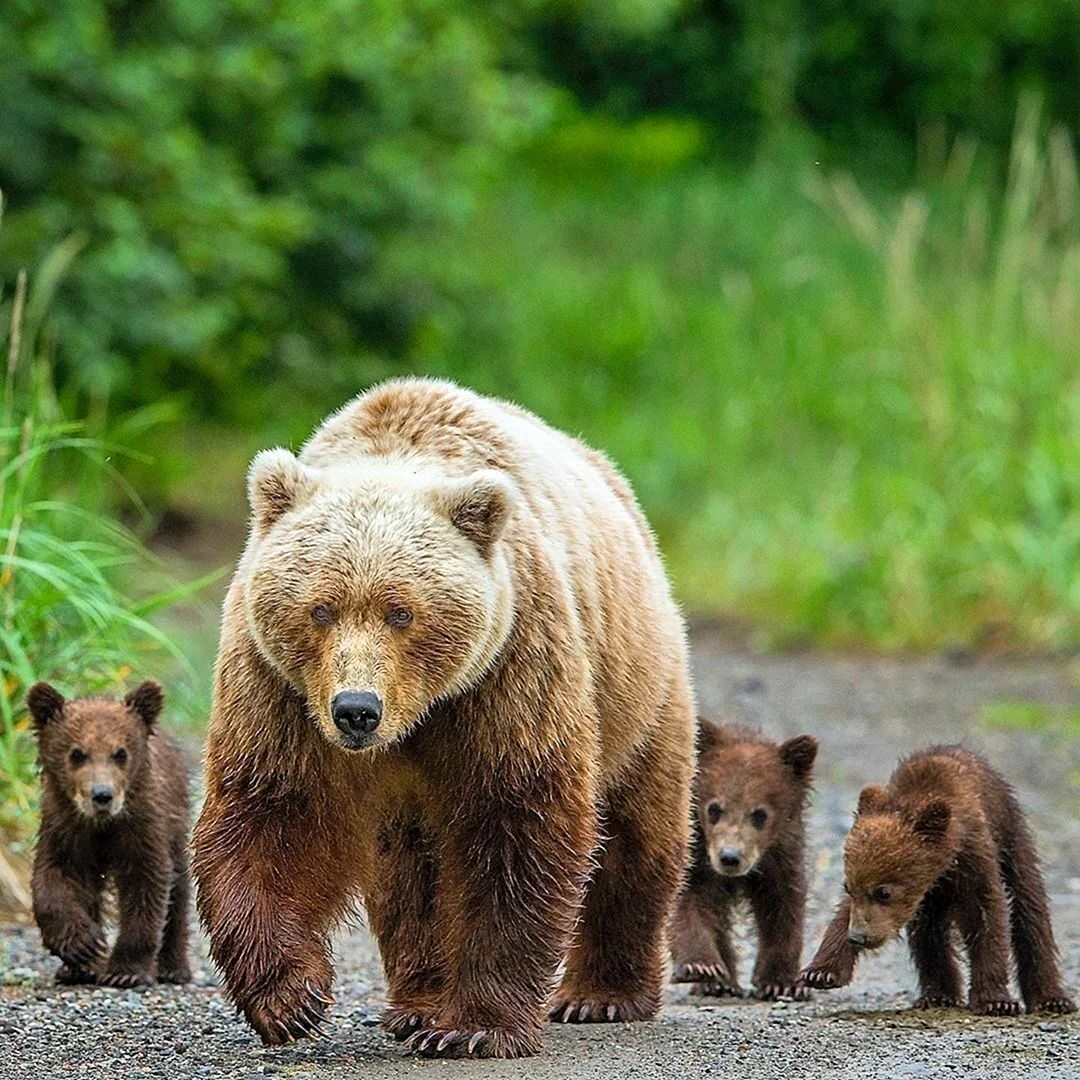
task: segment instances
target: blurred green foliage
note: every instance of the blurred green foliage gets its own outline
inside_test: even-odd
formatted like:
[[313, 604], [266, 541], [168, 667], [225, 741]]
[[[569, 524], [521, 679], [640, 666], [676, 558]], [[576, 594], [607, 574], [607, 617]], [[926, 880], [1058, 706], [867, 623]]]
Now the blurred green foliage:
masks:
[[1026, 643], [1065, 645], [1080, 639], [1080, 308], [1080, 200], [1070, 128], [1080, 119], [1080, 0], [1021, 0], [1009, 5], [887, 0], [614, 0], [328, 0], [316, 6], [293, 0], [8, 0], [0, 10], [0, 177], [11, 206], [0, 251], [0, 272], [36, 264], [61, 241], [81, 251], [56, 293], [44, 339], [59, 376], [61, 401], [115, 441], [152, 448], [155, 463], [124, 470], [156, 507], [241, 515], [243, 462], [259, 444], [300, 441], [326, 412], [377, 378], [404, 372], [443, 374], [517, 400], [610, 451], [632, 478], [661, 534], [680, 593], [697, 609], [741, 612], [767, 622], [776, 638], [921, 646], [996, 633]]

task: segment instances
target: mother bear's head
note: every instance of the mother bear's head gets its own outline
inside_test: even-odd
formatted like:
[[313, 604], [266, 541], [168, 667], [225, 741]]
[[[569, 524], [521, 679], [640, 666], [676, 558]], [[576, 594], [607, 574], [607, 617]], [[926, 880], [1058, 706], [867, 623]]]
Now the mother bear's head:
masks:
[[309, 712], [328, 741], [349, 751], [385, 745], [405, 735], [435, 701], [463, 692], [480, 678], [505, 642], [513, 620], [513, 599], [505, 549], [505, 531], [515, 503], [513, 483], [503, 472], [483, 470], [455, 478], [407, 462], [368, 462], [314, 469], [281, 448], [257, 454], [250, 468], [251, 538], [246, 554], [245, 604], [249, 626], [264, 657], [306, 698]]

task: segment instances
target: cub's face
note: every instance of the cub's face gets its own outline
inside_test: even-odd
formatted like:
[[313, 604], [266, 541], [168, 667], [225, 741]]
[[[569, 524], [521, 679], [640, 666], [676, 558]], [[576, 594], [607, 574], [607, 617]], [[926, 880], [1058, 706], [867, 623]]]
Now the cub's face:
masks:
[[723, 728], [715, 738], [703, 728], [703, 741], [696, 783], [697, 810], [710, 864], [722, 876], [739, 877], [751, 872], [765, 853], [774, 846], [803, 806], [809, 786], [817, 742], [805, 735], [778, 746], [723, 737]]
[[889, 807], [884, 789], [867, 788], [860, 798], [860, 808], [845, 844], [845, 892], [850, 900], [849, 941], [858, 948], [876, 949], [896, 937], [914, 916], [924, 896], [947, 867], [952, 854], [949, 843], [950, 815], [948, 803], [933, 799], [912, 813]]
[[251, 492], [255, 518], [245, 590], [248, 621], [263, 655], [305, 696], [308, 710], [324, 737], [344, 750], [358, 751], [387, 745], [407, 733], [435, 702], [468, 688], [490, 664], [508, 634], [512, 617], [512, 597], [500, 540], [513, 495], [502, 474], [483, 472], [462, 480], [419, 478], [411, 472], [376, 466], [357, 476], [353, 470], [310, 470], [281, 450], [258, 457], [252, 467]]
[[80, 815], [94, 823], [103, 824], [125, 813], [130, 785], [140, 775], [148, 759], [148, 740], [162, 703], [162, 692], [155, 682], [143, 684], [122, 701], [98, 699], [66, 700], [49, 684], [37, 683], [28, 694], [28, 707], [35, 722], [41, 768]]

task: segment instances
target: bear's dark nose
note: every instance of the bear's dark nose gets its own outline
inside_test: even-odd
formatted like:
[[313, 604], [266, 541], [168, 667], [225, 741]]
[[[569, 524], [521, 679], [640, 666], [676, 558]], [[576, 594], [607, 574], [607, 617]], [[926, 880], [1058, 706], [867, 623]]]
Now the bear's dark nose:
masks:
[[868, 946], [871, 940], [869, 935], [866, 931], [849, 930], [848, 935], [848, 940], [850, 944], [860, 948]]
[[722, 849], [720, 853], [719, 860], [722, 867], [729, 869], [737, 869], [742, 860], [741, 852], [737, 849], [728, 847]]
[[371, 734], [379, 725], [382, 713], [382, 703], [377, 695], [369, 691], [341, 691], [333, 699], [331, 705], [332, 718], [337, 728], [345, 735], [352, 739]]
[[105, 808], [113, 801], [113, 789], [107, 785], [94, 785], [91, 789], [91, 800], [98, 808]]

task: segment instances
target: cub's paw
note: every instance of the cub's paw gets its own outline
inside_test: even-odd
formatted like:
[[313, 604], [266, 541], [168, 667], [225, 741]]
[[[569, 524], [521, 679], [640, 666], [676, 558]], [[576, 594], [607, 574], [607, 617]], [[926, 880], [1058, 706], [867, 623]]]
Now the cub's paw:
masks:
[[108, 954], [108, 944], [100, 927], [95, 927], [87, 933], [72, 933], [62, 942], [53, 947], [52, 951], [62, 960], [65, 966], [73, 970], [94, 971], [103, 964]]
[[308, 980], [298, 984], [291, 981], [270, 988], [245, 1004], [243, 1011], [265, 1045], [280, 1045], [309, 1037], [325, 1037], [322, 1028], [328, 1009], [335, 1002], [328, 992], [328, 986]]
[[520, 1030], [497, 1028], [477, 1030], [437, 1027], [421, 1028], [406, 1039], [404, 1044], [406, 1048], [428, 1058], [515, 1058], [531, 1056], [539, 1052], [541, 1045], [538, 1034]]
[[1078, 1012], [1077, 1002], [1065, 996], [1058, 996], [1042, 999], [1035, 1003], [1029, 1011], [1033, 1013], [1042, 1013], [1067, 1014]]
[[144, 967], [109, 965], [97, 978], [99, 985], [117, 988], [129, 988], [152, 985], [156, 980], [155, 973], [152, 968]]
[[430, 1027], [433, 1021], [433, 1014], [417, 1011], [414, 1006], [390, 1006], [381, 1014], [380, 1023], [383, 1029], [398, 1041], [404, 1041], [408, 1039], [419, 1030]]
[[837, 988], [846, 984], [848, 980], [844, 978], [841, 973], [829, 968], [811, 966], [803, 970], [796, 981], [796, 986], [812, 989], [828, 990]]
[[88, 969], [70, 966], [62, 963], [55, 976], [56, 983], [62, 985], [83, 985], [94, 984], [98, 981], [96, 974]]
[[962, 1008], [963, 1004], [958, 998], [947, 994], [925, 994], [914, 1000], [913, 1009], [921, 1010]]
[[810, 998], [810, 987], [799, 982], [775, 982], [763, 984], [754, 988], [753, 996], [759, 1000], [766, 1001], [773, 1001], [782, 999], [803, 1001]]
[[573, 997], [559, 994], [549, 1010], [549, 1020], [560, 1023], [609, 1023], [642, 1021], [654, 1018], [659, 1010], [659, 1002], [650, 996], [642, 995], [630, 998], [619, 997], [615, 995], [585, 995]]
[[677, 964], [673, 969], [670, 982], [678, 984], [685, 983], [715, 983], [724, 986], [734, 986], [733, 981], [724, 963], [711, 964], [692, 962]]
[[970, 1005], [971, 1011], [979, 1015], [992, 1016], [1018, 1016], [1022, 1010], [1019, 1002], [1012, 999], [1005, 998], [990, 1000], [973, 1000]]
[[162, 983], [178, 985], [184, 985], [190, 983], [192, 979], [192, 974], [188, 964], [163, 966], [159, 964], [158, 981]]

